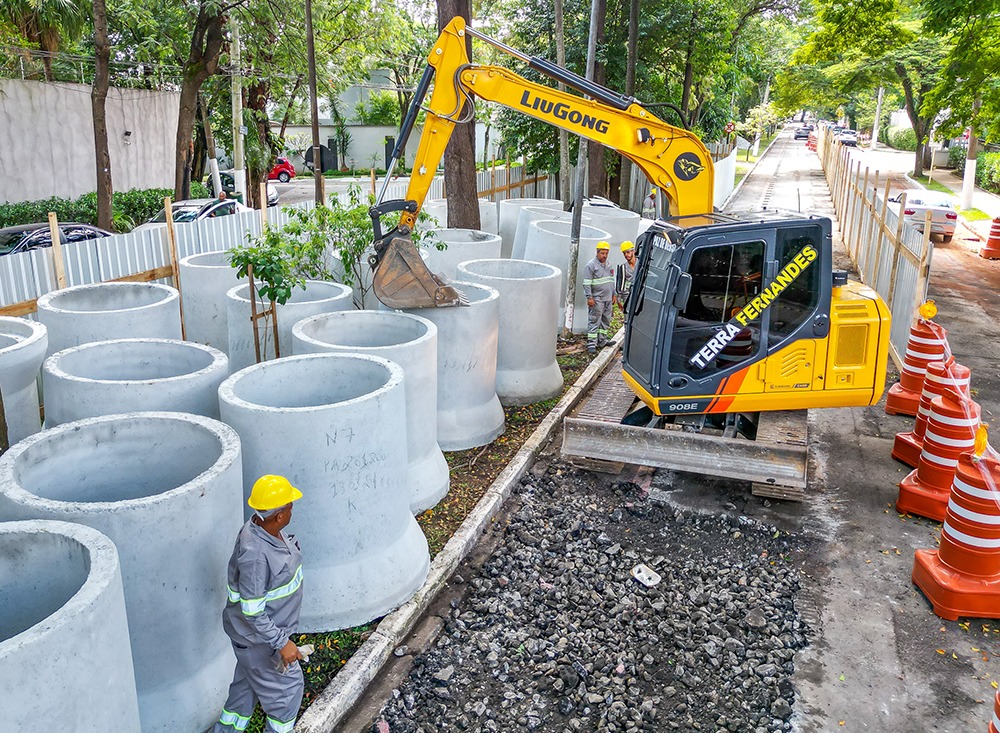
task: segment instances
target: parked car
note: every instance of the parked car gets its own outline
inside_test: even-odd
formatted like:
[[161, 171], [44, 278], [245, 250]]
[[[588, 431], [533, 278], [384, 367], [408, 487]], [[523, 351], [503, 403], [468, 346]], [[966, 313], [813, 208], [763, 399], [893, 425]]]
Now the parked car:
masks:
[[[40, 248], [51, 247], [52, 243], [51, 233], [48, 223], [37, 223], [0, 228], [0, 256], [18, 253]], [[92, 225], [77, 223], [59, 223], [61, 243], [75, 242], [112, 236], [112, 233]]]
[[898, 193], [888, 199], [889, 206], [898, 213], [902, 194], [906, 194], [905, 207], [903, 211], [904, 220], [920, 232], [924, 231], [926, 211], [932, 211], [931, 234], [940, 234], [944, 242], [949, 242], [953, 237], [958, 220], [957, 203], [955, 197], [948, 194], [922, 189], [909, 189]]
[[803, 126], [804, 127], [797, 128], [794, 132], [793, 139], [796, 140], [804, 139], [808, 139], [811, 129], [807, 127]]
[[286, 157], [278, 156], [276, 162], [268, 176], [269, 180], [277, 180], [283, 183], [287, 183], [290, 179], [295, 177], [296, 173], [295, 168]]
[[[222, 199], [210, 198], [178, 201], [172, 203], [172, 215], [174, 223], [182, 223], [231, 215], [237, 213], [252, 211], [253, 210], [233, 199]], [[161, 209], [154, 217], [147, 222], [135, 228], [136, 231], [159, 228], [166, 225], [166, 217], [165, 210]]]
[[[220, 181], [222, 185], [222, 189], [230, 196], [235, 196], [235, 179], [232, 171], [220, 171]], [[267, 192], [268, 206], [276, 206], [279, 201], [279, 194], [276, 186], [268, 181], [266, 188]], [[205, 184], [213, 196], [215, 196], [214, 186], [214, 182], [210, 174]]]
[[851, 147], [857, 147], [858, 143], [857, 132], [852, 130], [845, 129], [838, 133], [835, 139], [842, 144]]

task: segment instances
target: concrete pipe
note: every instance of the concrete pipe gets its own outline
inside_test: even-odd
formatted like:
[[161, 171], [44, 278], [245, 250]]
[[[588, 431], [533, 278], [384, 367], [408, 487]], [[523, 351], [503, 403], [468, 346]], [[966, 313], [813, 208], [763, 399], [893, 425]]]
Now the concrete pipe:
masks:
[[306, 586], [300, 624], [301, 631], [328, 631], [362, 624], [385, 614], [410, 599], [425, 580], [430, 563], [427, 543], [410, 510], [410, 496], [406, 484], [407, 462], [405, 404], [402, 368], [380, 357], [326, 353], [288, 357], [251, 366], [229, 377], [220, 388], [221, 415], [239, 432], [244, 449], [245, 492], [249, 492], [253, 478], [265, 473], [283, 474], [304, 493], [297, 503], [291, 528], [301, 540]]
[[[226, 598], [226, 566], [243, 519], [240, 444], [235, 430], [206, 417], [176, 413], [143, 412], [84, 419], [40, 432], [15, 445], [0, 458], [0, 516], [16, 519], [51, 519], [85, 524], [107, 535], [118, 547], [143, 733], [205, 730], [216, 718], [225, 699], [232, 672], [231, 646], [222, 629], [220, 614]], [[102, 647], [87, 643], [85, 659], [92, 679], [102, 678], [112, 671], [97, 664]]]
[[[530, 226], [532, 222], [540, 220], [572, 221], [572, 213], [550, 208], [530, 206], [520, 208], [511, 259], [524, 259], [525, 247]], [[590, 217], [585, 215], [581, 217], [581, 224], [590, 224]]]
[[498, 230], [502, 239], [501, 258], [511, 258], [519, 217], [520, 209], [527, 206], [546, 208], [562, 211], [563, 207], [563, 201], [557, 199], [537, 198], [510, 198], [499, 202], [499, 225]]
[[488, 444], [504, 432], [505, 414], [496, 393], [496, 377], [499, 319], [499, 293], [493, 288], [475, 283], [455, 282], [454, 286], [470, 300], [469, 307], [431, 308], [409, 311], [434, 322], [438, 328], [438, 443], [444, 451], [457, 451]]
[[[277, 309], [278, 340], [279, 354], [283, 356], [292, 353], [292, 327], [300, 320], [319, 314], [353, 309], [352, 289], [340, 283], [309, 280], [304, 288], [294, 288], [290, 299]], [[249, 297], [249, 284], [243, 284], [230, 289], [227, 294], [228, 308], [229, 352], [230, 369], [232, 373], [256, 363], [251, 316], [251, 305]], [[261, 360], [274, 358], [274, 340], [269, 319], [259, 319], [261, 349]], [[258, 310], [263, 306], [258, 298], [257, 303]]]
[[[458, 264], [471, 259], [492, 258], [500, 257], [501, 240], [498, 235], [476, 230], [464, 229], [437, 229], [430, 231], [421, 249], [426, 253], [425, 262], [432, 271], [450, 281], [455, 279]], [[435, 242], [443, 242], [447, 247], [442, 250], [437, 249]]]
[[[495, 234], [498, 232], [498, 221], [497, 204], [487, 198], [479, 198], [480, 225], [479, 231]], [[447, 215], [447, 199], [426, 200], [421, 209], [437, 221], [427, 223], [428, 228], [447, 228], [448, 224]]]
[[187, 340], [208, 345], [225, 352], [228, 348], [228, 316], [226, 295], [229, 290], [247, 279], [236, 277], [236, 269], [230, 265], [228, 252], [219, 251], [192, 255], [179, 260], [179, 273], [183, 302], [185, 334]]
[[77, 733], [140, 732], [139, 714], [118, 553], [111, 540], [94, 529], [77, 524], [49, 521], [0, 522], [0, 655], [0, 689], [4, 689], [3, 731], [59, 730]]
[[293, 352], [297, 354], [320, 353], [358, 353], [383, 357], [401, 366], [404, 373], [404, 384], [408, 465], [407, 484], [410, 494], [410, 508], [414, 515], [434, 506], [447, 494], [450, 482], [448, 465], [437, 442], [437, 327], [425, 318], [396, 311], [347, 311], [330, 314], [322, 314], [299, 322], [293, 328]]
[[500, 292], [496, 390], [502, 405], [522, 405], [535, 403], [560, 395], [563, 385], [563, 378], [556, 360], [557, 318], [562, 277], [559, 268], [543, 263], [501, 259], [472, 261], [459, 264], [459, 275], [462, 280], [489, 286]]
[[227, 356], [219, 350], [193, 342], [164, 339], [120, 339], [89, 344], [61, 351], [47, 358], [43, 366], [43, 384], [45, 392], [46, 426], [51, 427], [83, 418], [139, 411], [167, 411], [196, 414], [219, 419], [217, 388], [229, 373]]
[[610, 236], [606, 239], [611, 245], [608, 262], [615, 266], [624, 263], [624, 257], [621, 252], [620, 246], [622, 242], [628, 240], [634, 243], [638, 236], [641, 218], [639, 214], [629, 210], [608, 206], [597, 206], [585, 203], [583, 209], [583, 215], [590, 218], [589, 225], [608, 232]]
[[[571, 221], [540, 220], [531, 223], [525, 249], [525, 258], [529, 260], [543, 262], [559, 268], [563, 273], [560, 289], [560, 306], [557, 323], [561, 327], [564, 323], [564, 307], [570, 255]], [[596, 246], [598, 242], [608, 239], [609, 235], [607, 231], [588, 225], [581, 226], [577, 272], [574, 288], [575, 298], [574, 315], [572, 329], [574, 333], [584, 333], [587, 329], [587, 305], [583, 293], [583, 277], [585, 266], [596, 254]]]
[[48, 347], [47, 330], [43, 324], [25, 319], [12, 317], [0, 317], [0, 391], [2, 395], [9, 442], [12, 444], [38, 431], [40, 427], [39, 399], [36, 379]]
[[37, 319], [48, 328], [48, 355], [81, 344], [113, 339], [136, 337], [181, 339], [179, 292], [171, 287], [154, 283], [121, 283], [109, 282], [75, 287], [49, 292], [37, 300]]

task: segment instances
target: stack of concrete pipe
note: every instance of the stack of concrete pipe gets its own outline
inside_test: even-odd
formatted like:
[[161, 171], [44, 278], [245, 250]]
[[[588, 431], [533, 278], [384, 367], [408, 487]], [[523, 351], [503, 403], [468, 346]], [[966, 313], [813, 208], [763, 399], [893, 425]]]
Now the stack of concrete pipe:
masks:
[[297, 323], [293, 328], [293, 353], [298, 354], [321, 353], [356, 353], [384, 357], [403, 368], [406, 409], [406, 441], [408, 461], [407, 485], [410, 493], [410, 508], [412, 513], [417, 514], [436, 505], [448, 492], [450, 482], [448, 466], [437, 442], [437, 327], [426, 318], [396, 311], [347, 311], [315, 316]]
[[50, 292], [37, 300], [37, 319], [48, 328], [48, 354], [86, 343], [121, 338], [140, 337], [181, 339], [181, 327], [178, 291], [171, 287], [154, 283], [106, 283], [78, 286]]
[[12, 444], [38, 431], [41, 427], [37, 377], [48, 347], [47, 329], [43, 324], [22, 318], [0, 317], [0, 382], [9, 443]]
[[[546, 207], [525, 206], [520, 209], [515, 234], [511, 257], [513, 259], [524, 259], [526, 241], [531, 223], [538, 220], [571, 221], [574, 213]], [[584, 215], [581, 219], [581, 224], [590, 224], [590, 217]]]
[[204, 344], [225, 352], [229, 347], [227, 292], [247, 279], [237, 278], [236, 269], [231, 266], [228, 253], [220, 251], [192, 255], [179, 260], [179, 275], [183, 299], [183, 308], [186, 340]]
[[620, 249], [621, 242], [630, 241], [634, 243], [638, 235], [641, 218], [639, 214], [628, 210], [610, 206], [598, 206], [585, 202], [583, 209], [583, 216], [590, 218], [589, 224], [594, 227], [608, 232], [608, 240], [611, 246], [608, 262], [615, 266], [625, 261]]
[[245, 491], [248, 495], [254, 477], [267, 473], [284, 475], [304, 493], [296, 504], [294, 527], [304, 549], [303, 564], [308, 590], [304, 595], [300, 625], [302, 631], [327, 631], [367, 623], [406, 602], [424, 582], [430, 564], [427, 543], [410, 510], [410, 494], [407, 488], [406, 418], [402, 368], [382, 357], [324, 353], [288, 357], [251, 366], [231, 376], [220, 386], [221, 417], [237, 429], [243, 444]]
[[173, 411], [219, 418], [218, 387], [229, 374], [228, 359], [222, 351], [196, 343], [166, 339], [121, 339], [92, 343], [64, 350], [49, 357], [43, 365], [43, 382], [46, 398], [46, 426], [51, 427], [83, 418], [139, 411]]
[[519, 217], [520, 209], [527, 206], [547, 208], [562, 211], [563, 207], [562, 201], [557, 199], [537, 198], [510, 198], [512, 199], [501, 200], [499, 206], [499, 233], [502, 239], [501, 258], [511, 258]]
[[452, 284], [469, 300], [469, 306], [419, 309], [408, 311], [434, 322], [438, 329], [438, 360], [437, 364], [438, 398], [437, 412], [438, 424], [438, 442], [443, 451], [459, 451], [488, 444], [504, 432], [505, 416], [496, 392], [497, 358], [499, 323], [499, 293], [493, 288], [479, 284], [458, 281]]
[[140, 733], [140, 722], [118, 552], [109, 537], [83, 525], [52, 521], [0, 522], [0, 689], [4, 690], [1, 728], [6, 731], [58, 730], [79, 733]]
[[[570, 256], [570, 244], [572, 223], [568, 221], [555, 221], [539, 220], [531, 223], [525, 247], [525, 259], [547, 263], [560, 269], [563, 274], [560, 289], [560, 310], [558, 316], [558, 326], [564, 324], [564, 305]], [[597, 243], [610, 237], [607, 231], [588, 225], [582, 225], [580, 231], [579, 252], [576, 279], [574, 284], [575, 302], [572, 329], [574, 333], [584, 333], [587, 328], [587, 306], [583, 291], [583, 284], [585, 265], [595, 256]]]
[[496, 380], [496, 392], [503, 405], [532, 404], [560, 395], [563, 385], [563, 378], [556, 359], [557, 321], [560, 297], [561, 271], [548, 264], [519, 260], [470, 260], [459, 265], [459, 276], [463, 281], [474, 282], [494, 288], [499, 294], [499, 321]]
[[[476, 230], [464, 229], [436, 229], [428, 232], [427, 237], [422, 245], [425, 263], [430, 270], [448, 280], [455, 280], [459, 263], [472, 259], [495, 258], [500, 257], [501, 239], [498, 235]], [[447, 246], [443, 249], [437, 248], [437, 243], [442, 243]]]
[[[243, 521], [240, 441], [235, 431], [218, 421], [188, 414], [145, 412], [86, 419], [43, 431], [16, 444], [0, 458], [0, 515], [15, 519], [50, 519], [85, 524], [110, 537], [119, 552], [142, 733], [168, 733], [205, 730], [216, 720], [230, 683], [233, 665], [231, 647], [219, 621], [226, 598], [226, 568], [234, 540]], [[87, 667], [81, 675], [93, 680], [115, 679], [120, 672], [113, 656], [114, 649], [81, 636], [74, 642], [85, 646], [48, 647], [28, 669], [78, 649], [77, 661]], [[86, 700], [89, 716], [103, 715], [97, 700]], [[78, 730], [71, 722], [56, 720], [57, 729]], [[102, 634], [114, 616], [94, 622]], [[39, 699], [35, 701], [36, 714], [45, 710]], [[122, 684], [120, 694], [127, 695], [129, 686]], [[121, 730], [116, 723], [102, 730]]]
[[[278, 349], [281, 356], [290, 354], [292, 350], [292, 328], [298, 321], [317, 314], [347, 310], [353, 308], [352, 289], [339, 283], [306, 280], [305, 288], [294, 288], [291, 298], [285, 303], [277, 307], [277, 321]], [[255, 363], [254, 334], [251, 322], [251, 303], [249, 295], [249, 284], [243, 284], [230, 289], [227, 294], [228, 310], [229, 348], [228, 352], [231, 372], [235, 372]], [[274, 336], [270, 318], [258, 320], [262, 360], [274, 358]], [[258, 310], [264, 306], [259, 298], [257, 304]]]
[[[498, 233], [498, 212], [496, 203], [486, 198], [479, 198], [480, 225], [479, 230], [493, 234]], [[433, 199], [425, 201], [421, 209], [438, 222], [430, 224], [434, 228], [448, 228], [447, 209], [447, 199]]]

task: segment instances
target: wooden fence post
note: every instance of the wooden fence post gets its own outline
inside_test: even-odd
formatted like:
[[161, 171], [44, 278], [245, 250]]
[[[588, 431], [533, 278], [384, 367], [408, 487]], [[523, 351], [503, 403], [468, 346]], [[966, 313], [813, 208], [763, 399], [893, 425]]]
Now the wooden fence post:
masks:
[[48, 220], [53, 252], [53, 264], [57, 290], [67, 287], [64, 259], [61, 240], [61, 234], [59, 229], [57, 216], [55, 212], [48, 212]]
[[180, 309], [181, 323], [181, 332], [182, 340], [186, 339], [186, 332], [183, 311], [183, 293], [182, 295], [179, 274], [179, 267], [176, 242], [176, 235], [174, 223], [172, 215], [172, 202], [170, 197], [164, 197], [164, 208], [168, 239], [169, 252], [171, 263], [171, 268], [175, 287], [178, 291], [178, 304]]
[[260, 214], [262, 229], [267, 227], [268, 223], [268, 215], [267, 211], [268, 207], [267, 196], [267, 181], [265, 180], [260, 183], [260, 188], [259, 193], [261, 205], [260, 206]]

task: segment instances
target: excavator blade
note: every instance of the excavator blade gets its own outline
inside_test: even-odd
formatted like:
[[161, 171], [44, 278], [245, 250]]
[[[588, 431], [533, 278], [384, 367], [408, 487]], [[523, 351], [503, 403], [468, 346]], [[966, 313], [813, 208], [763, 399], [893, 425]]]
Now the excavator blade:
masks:
[[373, 287], [376, 295], [381, 302], [391, 308], [406, 309], [469, 305], [467, 299], [458, 291], [428, 269], [409, 235], [397, 232], [392, 234], [375, 268]]

